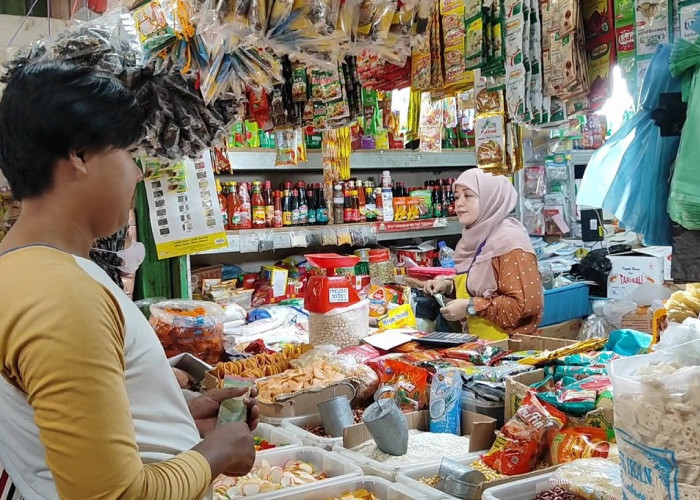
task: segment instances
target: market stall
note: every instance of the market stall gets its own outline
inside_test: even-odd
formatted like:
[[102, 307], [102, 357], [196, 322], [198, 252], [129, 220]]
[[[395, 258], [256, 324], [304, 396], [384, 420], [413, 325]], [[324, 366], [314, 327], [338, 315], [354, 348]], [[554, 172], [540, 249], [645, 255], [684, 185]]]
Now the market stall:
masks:
[[[187, 397], [219, 387], [257, 388], [262, 425], [255, 431], [256, 461], [248, 475], [212, 477], [216, 500], [246, 497], [363, 500], [444, 499], [700, 499], [697, 369], [700, 364], [700, 287], [680, 284], [698, 278], [671, 275], [672, 235], [695, 227], [692, 153], [683, 119], [700, 53], [686, 22], [697, 13], [695, 4], [520, 0], [470, 2], [354, 0], [200, 2], [151, 0], [116, 3], [88, 22], [74, 22], [58, 34], [14, 49], [0, 76], [5, 82], [23, 65], [49, 59], [70, 61], [115, 75], [134, 93], [147, 115], [145, 133], [134, 154], [144, 178], [128, 228], [96, 243], [91, 256], [129, 293], [134, 291]], [[626, 122], [612, 135], [606, 115], [617, 93], [613, 75], [617, 66], [638, 107], [624, 110]], [[22, 209], [0, 182], [0, 239]], [[246, 421], [242, 397], [222, 403], [218, 424]], [[491, 187], [462, 175], [470, 169], [509, 181]], [[467, 197], [479, 200], [478, 216], [468, 221]], [[492, 234], [506, 235], [503, 249], [485, 245]], [[681, 163], [668, 187], [654, 187], [669, 177], [677, 155]], [[488, 324], [492, 335], [482, 335], [473, 318]]]

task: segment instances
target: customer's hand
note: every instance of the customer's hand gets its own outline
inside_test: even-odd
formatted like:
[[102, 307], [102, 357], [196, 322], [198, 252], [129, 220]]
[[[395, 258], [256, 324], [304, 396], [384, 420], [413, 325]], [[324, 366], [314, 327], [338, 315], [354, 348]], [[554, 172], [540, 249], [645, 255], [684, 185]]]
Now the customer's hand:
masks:
[[424, 286], [424, 291], [426, 294], [433, 295], [441, 293], [443, 294], [449, 292], [451, 287], [449, 281], [442, 279], [434, 279], [428, 281]]
[[209, 462], [212, 473], [212, 478], [216, 478], [220, 474], [239, 477], [245, 475], [250, 472], [254, 464], [256, 456], [254, 441], [251, 431], [246, 423], [240, 422], [226, 424], [211, 431], [202, 442], [192, 449], [201, 454]]
[[[244, 388], [227, 388], [223, 389], [216, 389], [209, 391], [198, 397], [188, 402], [188, 406], [197, 426], [202, 438], [216, 427], [219, 409], [223, 401], [244, 395], [248, 390]], [[259, 420], [259, 409], [256, 398], [258, 394], [258, 387], [251, 387], [249, 396], [244, 399], [244, 403], [247, 407], [247, 424], [250, 431], [256, 430]]]
[[467, 308], [469, 301], [468, 299], [458, 299], [450, 301], [445, 307], [440, 309], [440, 312], [446, 320], [451, 321], [459, 321], [464, 320], [467, 316]]

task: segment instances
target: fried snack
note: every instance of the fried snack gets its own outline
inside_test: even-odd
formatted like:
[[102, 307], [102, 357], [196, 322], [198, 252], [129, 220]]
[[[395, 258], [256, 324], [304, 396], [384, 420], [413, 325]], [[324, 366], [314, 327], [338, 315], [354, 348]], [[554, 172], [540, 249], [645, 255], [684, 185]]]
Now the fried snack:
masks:
[[248, 378], [262, 378], [280, 374], [291, 367], [291, 361], [298, 358], [306, 352], [312, 349], [312, 346], [305, 344], [298, 345], [288, 345], [280, 352], [272, 354], [259, 354], [246, 359], [229, 362], [223, 362], [216, 365], [212, 371], [212, 374], [219, 379], [218, 385], [222, 388], [223, 380], [227, 375], [236, 376], [242, 376]]
[[319, 361], [303, 368], [285, 371], [284, 373], [277, 375], [258, 381], [257, 385], [259, 390], [258, 400], [261, 402], [271, 404], [281, 397], [287, 395], [309, 390], [315, 389], [319, 390], [342, 381], [348, 379], [345, 373], [338, 367], [326, 361]]

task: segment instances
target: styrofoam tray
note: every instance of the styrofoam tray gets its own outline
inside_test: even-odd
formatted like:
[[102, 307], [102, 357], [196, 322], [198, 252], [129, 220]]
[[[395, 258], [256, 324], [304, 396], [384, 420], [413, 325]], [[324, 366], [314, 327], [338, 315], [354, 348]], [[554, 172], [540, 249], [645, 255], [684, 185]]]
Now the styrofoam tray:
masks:
[[394, 484], [382, 478], [367, 476], [353, 477], [336, 480], [328, 480], [314, 485], [302, 487], [292, 492], [279, 491], [269, 498], [278, 499], [311, 500], [329, 500], [349, 492], [364, 489], [375, 494], [383, 500], [437, 500], [440, 496], [427, 496], [421, 492], [414, 492], [404, 485]]
[[[425, 466], [436, 462], [434, 460], [423, 462], [414, 462], [409, 464], [396, 466], [389, 466], [365, 456], [352, 450], [344, 448], [342, 444], [333, 446], [333, 451], [360, 466], [365, 474], [380, 477], [394, 482], [399, 474], [402, 470]], [[448, 458], [458, 461], [466, 460], [470, 456], [472, 461], [479, 457], [482, 452], [455, 455]], [[433, 490], [432, 488], [425, 486], [429, 490]], [[438, 467], [441, 461], [437, 461]]]
[[533, 500], [539, 491], [545, 491], [552, 488], [537, 489], [539, 484], [546, 483], [553, 474], [549, 473], [544, 474], [492, 487], [485, 490], [482, 496], [482, 500]]
[[[302, 448], [287, 449], [283, 448], [270, 450], [268, 453], [256, 456], [254, 468], [259, 466], [264, 459], [272, 466], [284, 467], [289, 460], [299, 460], [313, 465], [316, 470], [323, 470], [328, 478], [317, 484], [320, 484], [337, 479], [344, 479], [363, 475], [361, 469], [350, 461], [334, 453], [312, 447], [300, 447]], [[277, 498], [280, 493], [291, 492], [290, 498], [296, 498], [298, 490], [309, 486], [297, 486], [274, 492], [251, 496], [246, 498], [262, 499]]]
[[266, 454], [277, 450], [283, 448], [286, 450], [293, 448], [298, 448], [302, 446], [302, 440], [290, 432], [282, 428], [273, 426], [265, 423], [259, 423], [256, 429], [252, 434], [255, 437], [259, 437], [268, 441], [269, 443], [278, 447], [267, 450], [258, 451], [257, 454]]
[[[441, 461], [433, 461], [429, 463], [418, 464], [403, 468], [398, 474], [396, 478], [397, 482], [406, 486], [415, 491], [421, 492], [426, 495], [440, 495], [440, 498], [449, 499], [457, 498], [444, 493], [417, 480], [421, 478], [436, 476], [439, 472]], [[467, 465], [480, 458], [482, 452], [477, 452], [461, 457], [452, 459], [461, 464]]]
[[316, 447], [331, 451], [336, 444], [342, 444], [343, 439], [342, 436], [337, 438], [326, 438], [318, 436], [302, 428], [307, 425], [321, 425], [321, 419], [319, 414], [308, 415], [288, 418], [282, 421], [282, 428], [297, 437], [304, 445]]

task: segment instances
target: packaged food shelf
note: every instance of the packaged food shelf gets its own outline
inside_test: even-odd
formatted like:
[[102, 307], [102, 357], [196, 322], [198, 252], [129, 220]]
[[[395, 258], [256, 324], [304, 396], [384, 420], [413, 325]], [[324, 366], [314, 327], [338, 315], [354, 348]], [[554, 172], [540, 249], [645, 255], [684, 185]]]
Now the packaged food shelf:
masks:
[[252, 435], [265, 440], [270, 444], [276, 447], [268, 450], [261, 450], [257, 452], [258, 455], [271, 453], [275, 451], [284, 449], [286, 451], [302, 447], [302, 440], [292, 433], [284, 429], [266, 423], [260, 422]]
[[267, 498], [274, 499], [279, 499], [328, 500], [363, 489], [383, 500], [429, 500], [442, 498], [438, 495], [434, 496], [426, 496], [423, 492], [417, 493], [402, 485], [396, 484], [377, 477], [364, 476], [355, 478], [348, 478], [340, 480], [332, 480], [316, 485], [303, 487], [296, 491], [292, 496], [281, 491]]
[[[258, 249], [251, 249], [250, 245], [241, 245], [241, 240], [245, 238], [271, 239], [275, 250], [293, 248], [291, 234], [305, 231], [307, 234], [320, 233], [330, 230], [342, 230], [362, 227], [369, 228], [376, 236], [377, 241], [384, 241], [411, 238], [425, 238], [442, 237], [461, 234], [463, 227], [455, 218], [436, 218], [410, 221], [380, 222], [344, 224], [320, 226], [301, 226], [267, 229], [227, 231], [228, 247], [218, 249], [200, 253], [199, 255], [242, 253], [256, 253]], [[328, 245], [333, 248], [338, 245]]]
[[336, 444], [342, 444], [343, 436], [335, 438], [329, 437], [329, 438], [318, 436], [303, 428], [304, 426], [313, 425], [321, 425], [321, 419], [319, 413], [315, 414], [288, 418], [283, 420], [281, 425], [284, 430], [302, 442], [306, 446], [311, 446], [331, 451]]

